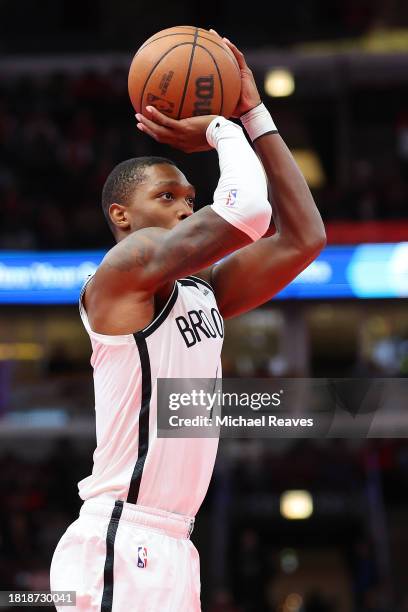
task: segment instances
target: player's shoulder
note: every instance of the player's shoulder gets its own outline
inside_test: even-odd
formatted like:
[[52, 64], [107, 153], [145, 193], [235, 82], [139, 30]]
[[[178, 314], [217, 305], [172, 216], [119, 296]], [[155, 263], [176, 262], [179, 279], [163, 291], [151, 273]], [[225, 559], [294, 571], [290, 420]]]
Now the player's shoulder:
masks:
[[144, 265], [149, 255], [163, 235], [167, 230], [160, 228], [152, 227], [150, 228], [143, 228], [132, 233], [127, 236], [114, 245], [105, 255], [98, 269], [113, 269], [117, 271], [123, 271], [127, 272], [130, 268], [132, 269], [138, 265]]
[[144, 228], [131, 233], [117, 243], [106, 253], [95, 272], [90, 283], [86, 286], [85, 300], [92, 301], [93, 297], [99, 303], [100, 299], [107, 300], [131, 294], [134, 296], [140, 293], [145, 297], [146, 291], [137, 283], [147, 266], [151, 257], [152, 245], [159, 239], [162, 232], [161, 228]]

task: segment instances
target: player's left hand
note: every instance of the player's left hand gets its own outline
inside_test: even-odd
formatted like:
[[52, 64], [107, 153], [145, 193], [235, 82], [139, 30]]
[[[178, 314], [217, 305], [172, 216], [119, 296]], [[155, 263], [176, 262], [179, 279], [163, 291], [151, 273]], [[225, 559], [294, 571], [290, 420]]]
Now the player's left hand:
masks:
[[147, 117], [140, 113], [136, 113], [137, 125], [138, 129], [147, 134], [157, 141], [181, 150], [186, 153], [206, 151], [212, 148], [207, 141], [206, 136], [206, 128], [217, 115], [207, 115], [194, 117], [178, 120], [173, 119], [165, 115], [152, 106], [147, 106], [146, 111]]
[[227, 38], [222, 38], [215, 30], [211, 29], [210, 31], [221, 38], [222, 42], [227, 45], [232, 52], [236, 59], [241, 73], [241, 95], [237, 106], [232, 115], [233, 118], [238, 118], [262, 102], [255, 81], [252, 70], [249, 67], [246, 62], [244, 54]]

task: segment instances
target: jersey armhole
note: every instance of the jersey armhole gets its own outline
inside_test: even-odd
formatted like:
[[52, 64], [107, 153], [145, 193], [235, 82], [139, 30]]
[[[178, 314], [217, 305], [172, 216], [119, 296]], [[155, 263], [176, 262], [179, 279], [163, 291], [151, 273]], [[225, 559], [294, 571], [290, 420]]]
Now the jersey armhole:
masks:
[[191, 279], [208, 288], [215, 296], [215, 292], [214, 289], [210, 283], [202, 278], [192, 275], [186, 276], [187, 279]]
[[153, 333], [163, 323], [170, 313], [174, 305], [177, 300], [178, 294], [178, 285], [176, 280], [174, 283], [173, 289], [166, 303], [158, 315], [145, 327], [141, 331], [135, 332], [134, 336], [143, 337], [147, 337]]
[[93, 274], [87, 278], [82, 288], [79, 299], [79, 312], [84, 326], [91, 339], [93, 339], [103, 344], [112, 345], [134, 344], [134, 338], [133, 334], [111, 335], [107, 335], [94, 332], [91, 328], [83, 301], [86, 288], [93, 276]]

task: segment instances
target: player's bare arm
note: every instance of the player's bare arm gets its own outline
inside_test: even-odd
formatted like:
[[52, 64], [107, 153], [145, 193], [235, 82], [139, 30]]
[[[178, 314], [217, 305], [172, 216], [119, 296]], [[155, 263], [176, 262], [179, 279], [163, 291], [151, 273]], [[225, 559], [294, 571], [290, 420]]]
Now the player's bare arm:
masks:
[[[273, 235], [265, 238], [239, 251], [212, 269], [212, 283], [215, 289], [220, 310], [224, 317], [231, 317], [249, 310], [267, 301], [287, 285], [314, 260], [325, 245], [326, 239], [324, 227], [321, 217], [305, 180], [292, 155], [280, 135], [276, 133], [262, 136], [255, 141], [254, 145], [265, 169], [268, 178], [270, 195], [273, 207], [273, 219], [276, 231]], [[247, 65], [243, 54], [228, 40], [224, 39], [233, 52], [240, 66], [243, 86], [239, 106], [235, 114], [240, 116], [258, 104], [260, 97], [251, 71]], [[242, 277], [247, 278], [246, 291], [242, 291]]]
[[[211, 282], [215, 289], [218, 304], [224, 318], [235, 316], [265, 303], [288, 284], [315, 259], [325, 245], [325, 233], [322, 221], [305, 181], [284, 142], [278, 134], [260, 137], [257, 141], [255, 147], [264, 165], [270, 184], [273, 206], [273, 214], [276, 231], [273, 235], [265, 238], [238, 251], [216, 266], [212, 268]], [[242, 286], [242, 278], [246, 278], [245, 291]]]
[[153, 319], [155, 308], [154, 295], [158, 296], [159, 309], [171, 292], [172, 281], [206, 268], [229, 253], [249, 243], [250, 239], [247, 235], [230, 225], [209, 208], [205, 207], [172, 229], [152, 228], [142, 229], [131, 234], [120, 242], [108, 253], [96, 274], [92, 285], [87, 293], [86, 303], [89, 319], [94, 330], [104, 334], [129, 334], [146, 326]]
[[[225, 318], [240, 314], [266, 302], [290, 282], [315, 259], [325, 244], [326, 239], [323, 223], [307, 184], [292, 155], [278, 133], [263, 135], [255, 141], [255, 147], [267, 174], [273, 206], [273, 216], [275, 233], [264, 238], [237, 251], [220, 263], [203, 273], [214, 287], [220, 311]], [[190, 136], [193, 144], [194, 138], [184, 130], [180, 123], [163, 117], [155, 108], [150, 111], [150, 119], [142, 118], [149, 134], [159, 140], [180, 148], [180, 144]], [[254, 79], [242, 53], [229, 41], [224, 39], [234, 53], [241, 69], [242, 87], [241, 99], [233, 116], [240, 116], [258, 105], [260, 100]], [[242, 278], [246, 278], [245, 289], [242, 284]], [[192, 143], [188, 151], [195, 150]]]

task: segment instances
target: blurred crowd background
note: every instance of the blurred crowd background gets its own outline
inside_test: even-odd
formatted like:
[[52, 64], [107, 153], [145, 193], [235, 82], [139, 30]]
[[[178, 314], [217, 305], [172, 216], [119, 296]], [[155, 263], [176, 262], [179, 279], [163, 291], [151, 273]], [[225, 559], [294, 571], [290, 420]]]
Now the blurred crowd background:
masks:
[[[175, 160], [198, 189], [197, 207], [209, 203], [218, 178], [217, 158], [213, 152], [188, 156], [155, 143], [138, 132], [127, 92], [127, 71], [132, 55], [143, 41], [158, 30], [178, 24], [192, 24], [224, 33], [246, 52], [264, 100], [304, 172], [326, 225], [330, 245], [408, 241], [408, 4], [402, 0], [307, 0], [242, 6], [234, 2], [155, 3], [153, 8], [130, 0], [66, 2], [3, 1], [0, 25], [0, 250], [109, 249], [113, 242], [99, 205], [102, 186], [113, 165], [129, 157], [159, 153]], [[408, 591], [406, 587], [408, 445], [403, 437], [366, 440], [223, 440], [215, 473], [193, 536], [201, 555], [203, 612], [408, 612]], [[81, 507], [75, 484], [90, 472], [95, 441], [90, 346], [75, 306], [24, 305], [0, 306], [0, 589], [48, 589], [50, 560], [57, 541]], [[408, 317], [405, 300], [354, 300], [344, 301], [274, 302], [227, 324], [223, 368], [229, 377], [329, 376], [374, 377], [406, 377], [408, 372]], [[315, 512], [307, 521], [288, 521], [279, 513], [280, 494], [289, 489], [306, 489], [313, 494]], [[267, 70], [283, 66], [294, 74], [296, 87], [289, 97], [268, 96]]]
[[[64, 72], [55, 68], [39, 74], [32, 70], [28, 71], [15, 59], [14, 74], [7, 74], [0, 84], [0, 134], [4, 159], [0, 172], [0, 193], [2, 201], [0, 235], [0, 248], [66, 249], [105, 247], [113, 242], [99, 208], [101, 190], [107, 176], [115, 163], [133, 156], [163, 152], [177, 161], [198, 189], [198, 207], [209, 203], [217, 180], [217, 159], [212, 153], [197, 154], [188, 158], [149, 140], [137, 132], [135, 119], [128, 105], [126, 59], [117, 60], [108, 70], [98, 70], [91, 64], [83, 71], [80, 60]], [[397, 225], [404, 217], [408, 191], [408, 112], [405, 104], [407, 89], [402, 65], [400, 79], [393, 83], [392, 92], [375, 82], [362, 91], [358, 85], [342, 100], [350, 83], [344, 82], [344, 91], [315, 93], [313, 80], [308, 86], [309, 73], [300, 76], [300, 81], [306, 89], [289, 101], [265, 99], [282, 133], [298, 153], [299, 160], [308, 165], [313, 193], [326, 222], [333, 223], [334, 240], [349, 238], [347, 230], [335, 232], [341, 221], [373, 222], [384, 220], [400, 236], [408, 237], [408, 229]], [[254, 65], [254, 69], [262, 90], [264, 73]], [[330, 80], [330, 65], [322, 72], [322, 78]], [[375, 239], [388, 236], [376, 227]], [[339, 122], [344, 123], [344, 133], [339, 134]], [[334, 241], [329, 230], [329, 241]]]

